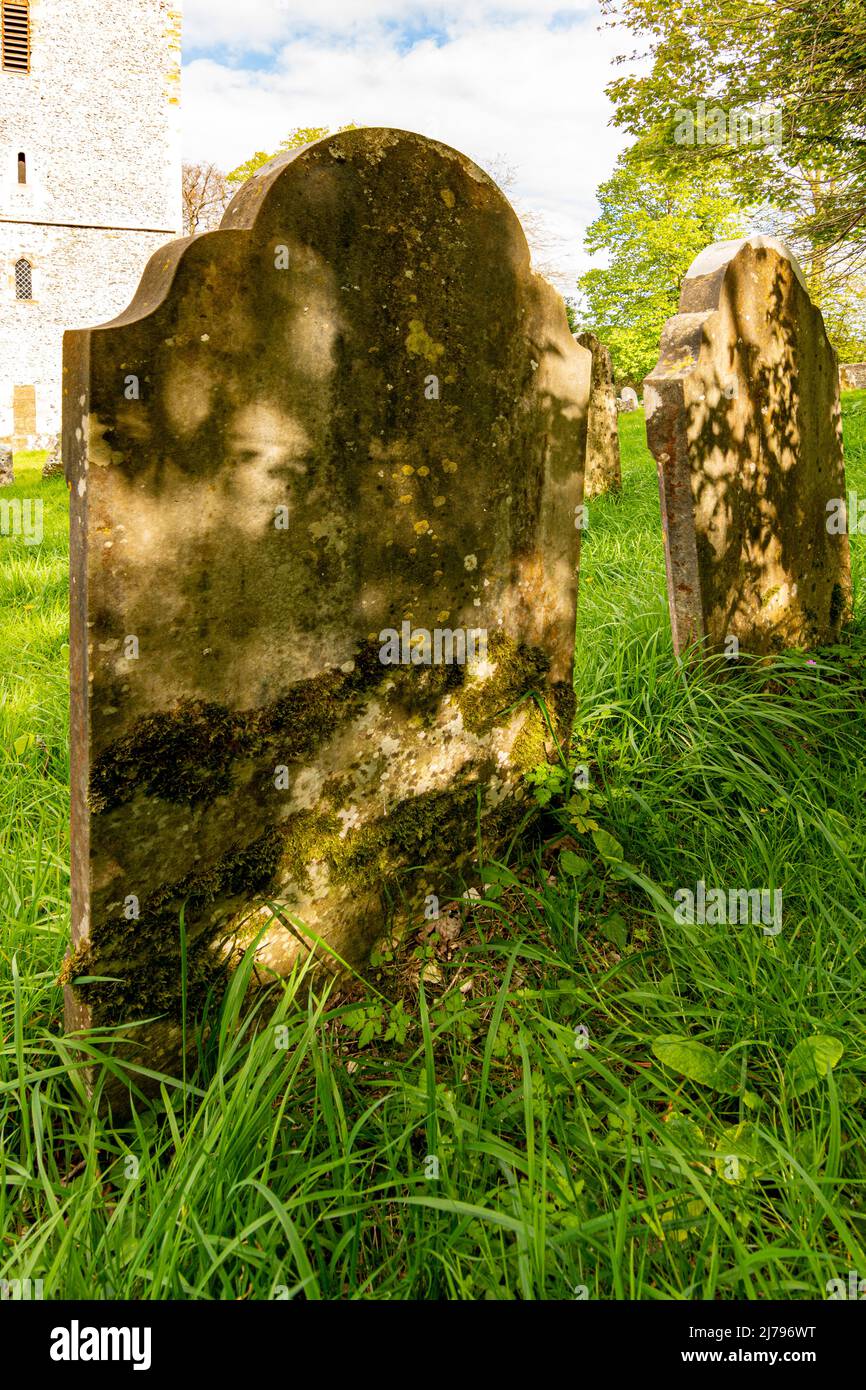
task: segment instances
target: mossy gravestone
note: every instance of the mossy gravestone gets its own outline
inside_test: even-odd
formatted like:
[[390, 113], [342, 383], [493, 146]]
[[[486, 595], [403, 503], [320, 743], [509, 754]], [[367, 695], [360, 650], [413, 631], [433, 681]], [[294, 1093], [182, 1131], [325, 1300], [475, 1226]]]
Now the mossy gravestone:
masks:
[[586, 332], [577, 337], [578, 343], [592, 353], [591, 393], [589, 406], [585, 474], [585, 496], [590, 498], [621, 489], [621, 468], [617, 405], [610, 351], [594, 334]]
[[812, 304], [796, 259], [779, 241], [756, 237], [714, 244], [695, 259], [683, 284], [678, 315], [666, 322], [659, 362], [644, 384], [648, 442], [658, 464], [671, 617], [677, 653], [697, 642], [734, 658], [741, 650], [762, 653], [835, 641], [851, 609], [848, 537], [828, 530], [828, 508], [845, 494], [837, 362], [818, 309]]
[[190, 1016], [257, 939], [257, 981], [284, 975], [312, 949], [324, 965], [362, 962], [394, 902], [419, 916], [475, 852], [477, 834], [492, 853], [527, 811], [521, 774], [566, 747], [573, 708], [572, 659], [590, 355], [573, 342], [560, 297], [533, 272], [518, 219], [489, 177], [456, 151], [408, 132], [368, 128], [325, 139], [273, 161], [239, 191], [217, 232], [171, 244], [151, 259], [133, 305], [110, 325], [66, 335], [64, 442], [72, 494], [73, 953], [67, 965], [71, 1027], [160, 1018], [140, 1035], [135, 1055], [160, 1068], [178, 1057], [181, 1013], [181, 909], [185, 925]]

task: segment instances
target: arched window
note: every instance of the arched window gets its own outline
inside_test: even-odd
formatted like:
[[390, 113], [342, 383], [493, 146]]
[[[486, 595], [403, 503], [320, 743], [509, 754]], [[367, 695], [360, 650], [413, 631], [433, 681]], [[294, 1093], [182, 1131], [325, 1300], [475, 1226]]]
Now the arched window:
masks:
[[30, 14], [28, 0], [0, 0], [0, 32], [2, 32], [2, 68], [4, 72], [25, 73], [30, 72]]
[[18, 154], [17, 166], [18, 172], [18, 181], [19, 185], [23, 185], [27, 183], [27, 174], [26, 155], [22, 150]]
[[15, 264], [15, 292], [17, 300], [33, 300], [33, 292], [32, 265], [27, 259], [21, 258]]

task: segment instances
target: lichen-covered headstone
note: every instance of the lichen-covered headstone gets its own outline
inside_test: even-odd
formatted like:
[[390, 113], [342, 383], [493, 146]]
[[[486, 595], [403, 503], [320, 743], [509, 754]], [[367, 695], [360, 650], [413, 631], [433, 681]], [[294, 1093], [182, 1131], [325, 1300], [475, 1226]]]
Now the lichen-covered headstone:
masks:
[[837, 362], [818, 309], [813, 305], [795, 257], [779, 241], [754, 237], [715, 244], [696, 258], [683, 284], [678, 315], [666, 322], [658, 365], [644, 383], [648, 442], [658, 464], [671, 617], [677, 653], [702, 640], [711, 651], [762, 653], [835, 641], [850, 610], [849, 538], [827, 525], [833, 502], [845, 496]]
[[64, 470], [62, 454], [61, 440], [59, 436], [55, 436], [52, 440], [42, 474], [43, 478], [48, 478], [61, 474]]
[[13, 454], [10, 448], [4, 447], [0, 447], [0, 487], [14, 484]]
[[866, 363], [842, 364], [839, 369], [840, 385], [843, 390], [866, 389]]
[[573, 341], [560, 297], [531, 270], [524, 234], [494, 182], [458, 152], [412, 133], [368, 128], [325, 139], [273, 161], [239, 191], [217, 232], [171, 244], [151, 259], [133, 305], [109, 326], [66, 334], [64, 442], [72, 499], [73, 953], [67, 965], [71, 1026], [160, 1018], [137, 1036], [136, 1057], [167, 1067], [180, 1049], [182, 908], [190, 1015], [258, 938], [257, 982], [285, 974], [312, 949], [323, 966], [362, 962], [395, 906], [427, 911], [482, 841], [490, 854], [527, 812], [522, 773], [565, 748], [573, 710], [572, 662], [590, 355]]
[[585, 493], [588, 498], [621, 489], [621, 469], [616, 400], [610, 351], [594, 334], [587, 332], [577, 336], [578, 343], [592, 353], [591, 390], [588, 417], [585, 478]]
[[619, 413], [630, 413], [639, 409], [640, 402], [636, 392], [633, 387], [625, 387], [616, 402], [616, 407]]

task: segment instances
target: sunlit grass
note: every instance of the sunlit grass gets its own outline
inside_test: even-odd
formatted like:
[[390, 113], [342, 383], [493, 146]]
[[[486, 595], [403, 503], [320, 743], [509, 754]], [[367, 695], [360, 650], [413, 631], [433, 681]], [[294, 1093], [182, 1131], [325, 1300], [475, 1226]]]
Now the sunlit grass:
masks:
[[[849, 648], [778, 661], [771, 676], [746, 665], [725, 679], [695, 672], [687, 682], [671, 654], [655, 472], [638, 414], [622, 417], [623, 496], [593, 504], [582, 557], [574, 760], [588, 766], [594, 799], [587, 813], [620, 844], [619, 868], [554, 794], [546, 821], [506, 867], [485, 868], [486, 897], [464, 908], [458, 937], [417, 932], [376, 961], [371, 987], [314, 999], [304, 978], [287, 982], [275, 1016], [257, 1029], [233, 989], [208, 1034], [186, 1097], [173, 1082], [130, 1123], [111, 1125], [86, 1093], [80, 1059], [62, 1038], [58, 974], [68, 935], [65, 484], [39, 478], [40, 458], [19, 463], [16, 493], [45, 499], [45, 541], [37, 549], [4, 539], [0, 575], [0, 654], [2, 658], [0, 858], [0, 1143], [0, 1278], [43, 1278], [48, 1297], [312, 1298], [823, 1298], [826, 1281], [866, 1267], [863, 974], [866, 741], [864, 726], [864, 537], [852, 538], [858, 627]], [[698, 879], [727, 887], [783, 888], [783, 930], [771, 937], [755, 926], [678, 926], [664, 906]], [[659, 1060], [652, 1043], [662, 1035], [687, 1036], [728, 1060], [734, 1084], [692, 1079]], [[866, 392], [844, 397], [848, 485], [866, 496]], [[814, 1034], [836, 1039], [842, 1057], [804, 1091], [795, 1047]]]

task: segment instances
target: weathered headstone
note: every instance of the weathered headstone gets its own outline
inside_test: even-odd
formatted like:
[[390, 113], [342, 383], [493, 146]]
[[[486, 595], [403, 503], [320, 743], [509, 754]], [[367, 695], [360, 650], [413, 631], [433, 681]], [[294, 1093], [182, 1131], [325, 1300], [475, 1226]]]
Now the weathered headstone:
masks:
[[594, 334], [587, 332], [577, 336], [578, 343], [592, 353], [591, 389], [588, 418], [585, 477], [585, 493], [588, 498], [621, 489], [621, 469], [616, 400], [610, 351]]
[[12, 450], [7, 447], [0, 446], [0, 487], [14, 484], [13, 455]]
[[72, 499], [73, 950], [66, 977], [113, 977], [68, 990], [70, 1027], [161, 1018], [137, 1035], [136, 1055], [156, 1067], [172, 1065], [180, 1045], [182, 907], [191, 1014], [258, 935], [257, 980], [285, 974], [313, 948], [321, 962], [361, 962], [387, 923], [387, 895], [421, 909], [473, 855], [479, 833], [490, 852], [526, 813], [521, 773], [557, 753], [539, 696], [564, 746], [573, 712], [572, 662], [590, 355], [573, 341], [560, 297], [532, 271], [517, 217], [489, 177], [455, 150], [408, 132], [368, 128], [325, 139], [272, 161], [238, 192], [218, 232], [171, 244], [151, 259], [133, 305], [111, 325], [66, 335], [64, 442]]
[[56, 436], [52, 441], [42, 473], [43, 478], [47, 478], [61, 474], [64, 470], [60, 437]]
[[617, 400], [617, 409], [619, 413], [629, 413], [639, 409], [640, 403], [637, 393], [632, 387], [624, 387], [619, 398]]
[[839, 369], [841, 388], [850, 390], [857, 389], [866, 389], [866, 363], [842, 364]]
[[668, 321], [662, 335], [659, 363], [644, 384], [648, 442], [658, 465], [673, 636], [677, 653], [703, 638], [710, 650], [766, 652], [835, 640], [851, 606], [848, 538], [827, 529], [832, 500], [845, 497], [837, 363], [819, 311], [812, 304], [796, 259], [781, 242], [757, 237], [714, 244], [695, 259], [683, 284], [678, 315]]

